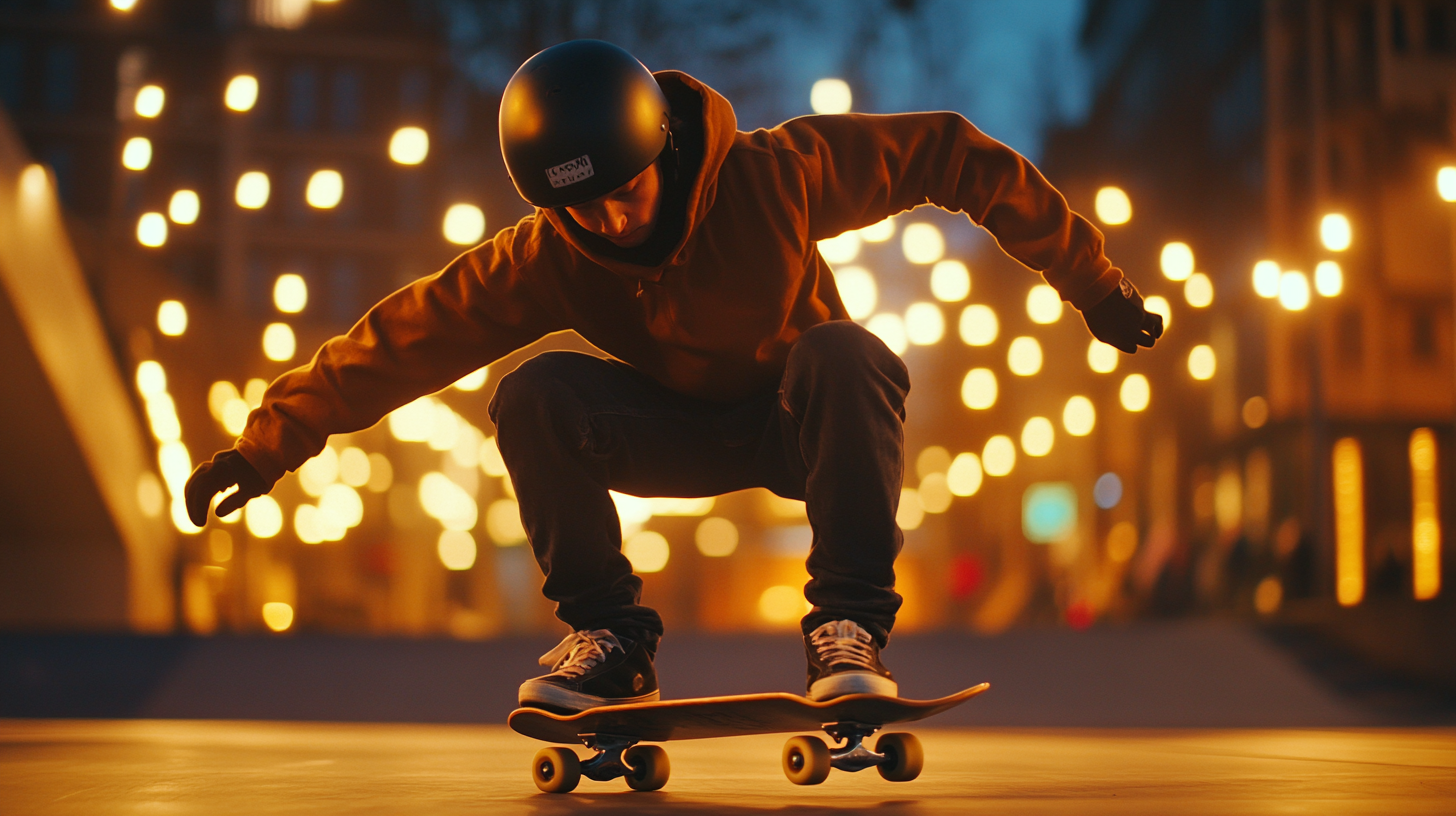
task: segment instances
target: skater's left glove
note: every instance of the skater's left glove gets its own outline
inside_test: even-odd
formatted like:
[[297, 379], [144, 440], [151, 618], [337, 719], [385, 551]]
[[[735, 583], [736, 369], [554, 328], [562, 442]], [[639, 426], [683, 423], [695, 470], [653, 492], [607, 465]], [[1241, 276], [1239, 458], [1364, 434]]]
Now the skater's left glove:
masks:
[[1129, 354], [1135, 353], [1138, 347], [1151, 348], [1163, 332], [1163, 316], [1146, 311], [1142, 297], [1127, 278], [1122, 278], [1119, 288], [1082, 313], [1083, 318], [1092, 334], [1101, 341]]

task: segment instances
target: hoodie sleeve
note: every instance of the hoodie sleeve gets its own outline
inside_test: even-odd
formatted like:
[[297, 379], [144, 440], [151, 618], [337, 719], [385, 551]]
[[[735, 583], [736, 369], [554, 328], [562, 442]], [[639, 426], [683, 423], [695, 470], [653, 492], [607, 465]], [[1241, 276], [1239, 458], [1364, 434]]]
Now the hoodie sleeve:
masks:
[[958, 113], [941, 112], [886, 115], [851, 114], [801, 117], [774, 130], [781, 144], [802, 156], [811, 240], [821, 240], [927, 203], [968, 216], [991, 233], [1005, 252], [1026, 266], [1043, 273], [1047, 283], [1080, 310], [1090, 307], [1117, 288], [1123, 274], [1105, 257], [1103, 236], [1088, 220], [1072, 212], [1063, 196], [1019, 153], [982, 133]]
[[272, 484], [324, 448], [330, 434], [353, 432], [371, 426], [390, 411], [421, 396], [438, 391], [464, 376], [559, 328], [531, 294], [520, 259], [532, 257], [529, 218], [461, 256], [439, 272], [396, 291], [370, 309], [345, 335], [332, 338], [321, 347], [310, 363], [283, 374], [270, 385], [259, 408], [253, 411], [235, 448]]

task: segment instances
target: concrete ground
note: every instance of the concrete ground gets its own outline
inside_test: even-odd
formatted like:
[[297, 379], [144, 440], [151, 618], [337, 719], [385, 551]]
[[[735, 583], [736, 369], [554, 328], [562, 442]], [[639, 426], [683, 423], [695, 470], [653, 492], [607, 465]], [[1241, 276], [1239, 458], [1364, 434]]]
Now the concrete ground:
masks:
[[889, 814], [1203, 813], [1450, 814], [1456, 806], [1456, 729], [1260, 729], [1256, 730], [978, 729], [916, 727], [927, 754], [924, 775], [909, 783], [885, 783], [873, 770], [853, 775], [835, 771], [821, 787], [795, 788], [779, 772], [780, 736], [668, 743], [673, 773], [664, 791], [632, 793], [620, 782], [584, 781], [574, 794], [539, 794], [527, 773], [533, 753], [543, 745], [495, 725], [418, 725], [159, 720], [0, 720], [0, 813], [33, 816], [97, 816], [101, 814], [248, 814], [543, 814], [808, 814], [866, 811]]

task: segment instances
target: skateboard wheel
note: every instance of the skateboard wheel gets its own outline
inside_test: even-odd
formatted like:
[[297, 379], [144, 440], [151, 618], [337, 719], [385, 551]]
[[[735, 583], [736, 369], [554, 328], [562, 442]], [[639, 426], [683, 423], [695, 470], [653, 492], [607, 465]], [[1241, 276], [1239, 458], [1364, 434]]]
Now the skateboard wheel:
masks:
[[655, 745], [634, 745], [623, 752], [622, 759], [629, 769], [625, 777], [628, 787], [638, 791], [653, 791], [661, 789], [668, 781], [670, 773], [670, 762], [664, 749]]
[[787, 779], [796, 785], [817, 785], [826, 780], [831, 769], [831, 758], [829, 749], [822, 739], [814, 736], [796, 736], [789, 739], [785, 744], [782, 755], [782, 766]]
[[533, 781], [541, 791], [549, 793], [566, 793], [576, 789], [581, 777], [581, 769], [579, 757], [571, 749], [559, 747], [551, 747], [540, 750], [534, 758], [532, 772]]
[[914, 735], [907, 733], [885, 733], [876, 742], [875, 751], [887, 757], [885, 763], [877, 766], [877, 770], [884, 779], [895, 782], [903, 782], [913, 780], [920, 774], [923, 767], [924, 754], [920, 743]]

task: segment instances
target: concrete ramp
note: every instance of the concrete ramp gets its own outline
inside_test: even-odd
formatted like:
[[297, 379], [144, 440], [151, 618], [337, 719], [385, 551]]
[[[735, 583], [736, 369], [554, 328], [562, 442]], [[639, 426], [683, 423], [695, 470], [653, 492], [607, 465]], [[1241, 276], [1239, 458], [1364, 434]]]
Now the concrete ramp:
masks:
[[172, 624], [170, 563], [176, 537], [164, 518], [146, 518], [138, 502], [138, 483], [155, 459], [89, 289], [66, 233], [52, 178], [45, 168], [28, 160], [8, 120], [0, 112], [0, 394], [0, 561], [0, 628], [165, 630]]

